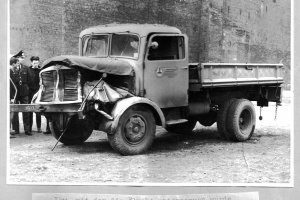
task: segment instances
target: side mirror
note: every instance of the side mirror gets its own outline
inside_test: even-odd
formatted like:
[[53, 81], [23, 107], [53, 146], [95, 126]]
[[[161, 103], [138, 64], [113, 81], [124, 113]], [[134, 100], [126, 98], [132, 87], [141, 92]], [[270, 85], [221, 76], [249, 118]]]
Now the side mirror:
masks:
[[154, 41], [153, 41], [150, 46], [150, 48], [155, 49], [157, 49], [159, 45], [158, 42]]

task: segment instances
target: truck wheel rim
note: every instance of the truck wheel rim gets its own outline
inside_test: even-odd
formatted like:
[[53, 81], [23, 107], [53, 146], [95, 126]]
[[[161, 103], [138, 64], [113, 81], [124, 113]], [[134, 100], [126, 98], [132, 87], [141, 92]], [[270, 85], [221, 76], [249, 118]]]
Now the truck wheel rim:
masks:
[[143, 140], [144, 137], [146, 133], [146, 125], [145, 120], [142, 116], [138, 115], [133, 115], [135, 116], [132, 116], [128, 119], [124, 128], [124, 135], [127, 142], [131, 144], [136, 144]]
[[239, 120], [239, 127], [242, 133], [244, 134], [248, 134], [248, 130], [251, 130], [252, 119], [251, 112], [247, 109], [245, 109], [245, 111], [244, 109], [240, 115]]

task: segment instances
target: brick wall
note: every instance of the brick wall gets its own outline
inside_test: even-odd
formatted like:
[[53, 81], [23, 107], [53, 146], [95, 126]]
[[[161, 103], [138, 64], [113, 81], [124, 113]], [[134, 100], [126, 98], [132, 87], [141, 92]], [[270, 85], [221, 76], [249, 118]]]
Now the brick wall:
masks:
[[56, 55], [63, 53], [62, 51], [64, 43], [62, 35], [62, 14], [64, 10], [62, 1], [58, 0], [11, 0], [10, 3], [10, 53], [13, 54], [17, 52], [21, 49], [25, 50], [27, 55], [26, 62], [29, 63], [29, 57], [33, 55], [37, 55], [44, 59]]
[[[160, 23], [178, 27], [189, 36], [190, 58], [191, 62], [235, 62], [276, 63], [281, 61], [289, 67], [290, 63], [290, 0], [284, 0], [91, 0], [87, 1], [79, 0], [10, 0], [11, 38], [11, 53], [16, 52], [20, 49], [24, 49], [28, 55], [38, 55], [43, 59], [56, 55], [67, 54], [78, 54], [78, 35], [80, 31], [90, 26], [111, 23]], [[287, 80], [289, 74], [287, 69]]]

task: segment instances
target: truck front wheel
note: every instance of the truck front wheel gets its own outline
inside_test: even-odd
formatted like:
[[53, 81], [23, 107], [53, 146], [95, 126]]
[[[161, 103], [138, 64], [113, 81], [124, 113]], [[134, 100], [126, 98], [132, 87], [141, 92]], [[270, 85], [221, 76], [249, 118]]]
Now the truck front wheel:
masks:
[[[78, 119], [78, 115], [68, 116], [70, 115], [66, 114], [61, 113], [59, 114], [52, 114], [51, 116], [51, 120], [49, 123], [50, 129], [52, 133], [52, 134], [58, 141], [59, 137], [61, 142], [66, 145], [71, 145], [80, 144], [87, 140], [92, 133], [93, 129], [93, 124], [92, 120], [87, 119]], [[63, 132], [63, 136], [60, 138], [62, 134]]]
[[153, 115], [151, 111], [145, 107], [139, 106], [132, 106], [125, 111], [120, 118], [115, 132], [111, 134], [108, 134], [108, 140], [113, 149], [114, 149], [123, 155], [131, 155], [140, 154], [146, 151], [150, 147], [153, 142], [155, 136], [156, 126], [155, 120]]
[[228, 122], [228, 130], [233, 140], [238, 141], [244, 141], [250, 139], [254, 131], [256, 122], [256, 118], [255, 109], [253, 105], [249, 100], [244, 99], [241, 99], [234, 101], [231, 105], [228, 111], [227, 118], [228, 116], [227, 124]]

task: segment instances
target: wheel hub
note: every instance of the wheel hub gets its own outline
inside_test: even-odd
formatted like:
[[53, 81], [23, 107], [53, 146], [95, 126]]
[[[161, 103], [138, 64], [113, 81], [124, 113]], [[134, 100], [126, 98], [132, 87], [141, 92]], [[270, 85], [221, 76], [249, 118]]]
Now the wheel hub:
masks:
[[250, 126], [251, 117], [251, 113], [247, 110], [244, 110], [241, 114], [239, 118], [239, 125], [241, 130], [243, 131], [249, 128]]
[[242, 117], [240, 117], [239, 121], [240, 125], [243, 125], [244, 121], [244, 118]]
[[133, 143], [138, 142], [144, 137], [145, 133], [145, 123], [141, 117], [139, 116], [132, 116], [128, 121], [125, 127], [125, 136], [128, 141]]

